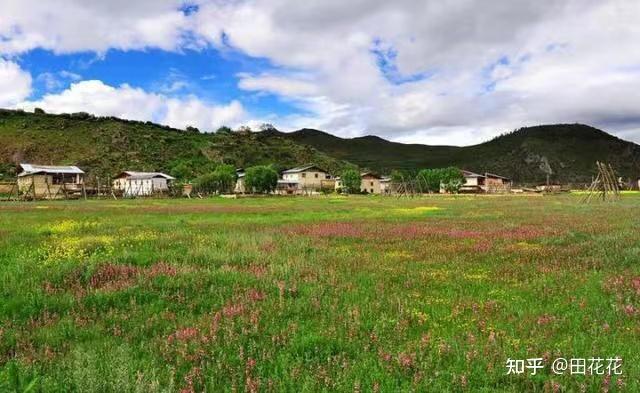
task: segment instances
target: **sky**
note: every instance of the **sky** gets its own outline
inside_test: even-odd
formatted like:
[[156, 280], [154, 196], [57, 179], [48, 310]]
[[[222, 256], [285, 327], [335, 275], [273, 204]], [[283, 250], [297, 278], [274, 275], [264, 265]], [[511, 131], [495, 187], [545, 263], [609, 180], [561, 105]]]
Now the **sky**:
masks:
[[375, 135], [398, 142], [440, 145], [472, 145], [520, 127], [551, 123], [587, 123], [625, 139], [640, 142], [640, 1], [634, 0], [396, 0], [257, 0], [186, 1], [182, 0], [3, 0], [0, 4], [0, 107], [30, 110], [39, 107], [50, 113], [82, 112], [163, 123], [180, 128], [191, 126], [210, 132], [224, 125], [232, 127], [269, 123], [284, 131], [313, 127], [344, 137]]

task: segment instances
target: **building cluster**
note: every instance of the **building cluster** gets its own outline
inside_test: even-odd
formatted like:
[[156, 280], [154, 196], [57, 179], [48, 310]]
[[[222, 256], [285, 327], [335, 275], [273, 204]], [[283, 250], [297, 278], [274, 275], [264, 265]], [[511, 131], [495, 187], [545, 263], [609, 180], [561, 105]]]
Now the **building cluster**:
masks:
[[[20, 193], [35, 198], [55, 199], [81, 195], [86, 196], [87, 190], [85, 186], [85, 172], [76, 166], [51, 166], [28, 164], [21, 164], [22, 171], [18, 176], [17, 186]], [[333, 175], [319, 166], [312, 164], [282, 171], [274, 193], [282, 195], [308, 195], [341, 190], [343, 186], [341, 179]], [[126, 197], [147, 196], [167, 192], [175, 178], [169, 175], [159, 172], [122, 171], [110, 183], [110, 192]], [[505, 177], [489, 173], [480, 174], [463, 170], [464, 182], [460, 192], [482, 193], [509, 192], [511, 185], [511, 180]], [[372, 172], [362, 172], [361, 177], [360, 191], [369, 194], [390, 194], [394, 192], [390, 177], [384, 177]], [[234, 192], [238, 194], [251, 193], [245, 186], [245, 171], [239, 167]]]
[[[281, 177], [278, 181], [275, 193], [282, 195], [303, 195], [341, 190], [343, 186], [339, 176], [337, 177], [320, 167], [314, 164], [289, 169], [282, 172]], [[389, 191], [390, 178], [381, 177], [371, 172], [361, 173], [361, 184], [360, 189], [362, 193], [379, 194], [383, 194]], [[243, 168], [237, 169], [237, 183], [234, 191], [237, 193], [247, 193], [244, 181], [245, 175]]]

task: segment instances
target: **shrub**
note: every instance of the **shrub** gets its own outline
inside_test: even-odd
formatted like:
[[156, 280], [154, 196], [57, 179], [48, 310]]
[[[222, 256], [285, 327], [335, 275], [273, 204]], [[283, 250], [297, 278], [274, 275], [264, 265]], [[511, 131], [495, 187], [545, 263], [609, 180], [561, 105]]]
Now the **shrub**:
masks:
[[359, 193], [361, 188], [361, 177], [357, 170], [351, 169], [347, 169], [341, 174], [342, 190], [347, 193], [352, 194]]
[[202, 175], [197, 178], [194, 183], [194, 187], [197, 192], [206, 193], [226, 193], [231, 192], [236, 178], [236, 174], [233, 166], [222, 164], [217, 167], [213, 172]]
[[452, 193], [457, 193], [464, 182], [464, 178], [460, 169], [453, 167], [444, 168], [424, 169], [419, 172], [416, 178], [417, 189], [422, 192], [439, 192], [441, 187], [447, 192]]
[[249, 192], [258, 193], [266, 193], [274, 191], [276, 189], [278, 177], [278, 173], [270, 166], [261, 166], [248, 167], [245, 173], [245, 187]]

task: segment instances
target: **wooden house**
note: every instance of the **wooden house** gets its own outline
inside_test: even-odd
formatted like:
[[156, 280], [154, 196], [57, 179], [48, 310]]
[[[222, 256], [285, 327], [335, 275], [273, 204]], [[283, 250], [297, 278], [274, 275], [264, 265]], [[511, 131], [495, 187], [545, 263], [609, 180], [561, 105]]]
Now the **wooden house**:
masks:
[[171, 181], [175, 180], [175, 178], [166, 174], [158, 172], [149, 172], [123, 171], [113, 180], [113, 189], [122, 192], [123, 195], [128, 197], [139, 196], [145, 196], [154, 194], [167, 192]]
[[461, 170], [464, 177], [464, 183], [459, 192], [476, 193], [504, 193], [510, 191], [512, 183], [510, 179], [506, 177], [490, 173], [480, 174], [466, 170]]
[[36, 199], [57, 199], [77, 197], [85, 193], [84, 182], [84, 178], [85, 172], [80, 169], [76, 166], [50, 166], [22, 163], [20, 166], [22, 170], [18, 175], [17, 183], [19, 192], [23, 195]]

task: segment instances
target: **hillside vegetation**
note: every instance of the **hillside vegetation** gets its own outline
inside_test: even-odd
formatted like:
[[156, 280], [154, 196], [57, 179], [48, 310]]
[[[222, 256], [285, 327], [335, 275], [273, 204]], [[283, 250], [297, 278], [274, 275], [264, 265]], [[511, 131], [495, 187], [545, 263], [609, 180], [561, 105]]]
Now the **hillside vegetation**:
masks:
[[0, 110], [0, 179], [14, 177], [17, 163], [24, 162], [55, 165], [77, 165], [92, 175], [107, 177], [123, 170], [156, 171], [165, 171], [185, 179], [189, 179], [212, 170], [219, 162], [241, 167], [264, 164], [273, 164], [279, 169], [314, 162], [336, 172], [347, 164], [307, 146], [285, 138], [271, 137], [249, 132], [200, 133], [196, 131], [184, 131], [146, 122], [128, 121], [115, 118], [95, 117], [85, 114], [62, 115], [38, 114], [16, 111]]
[[462, 147], [395, 143], [375, 136], [347, 139], [309, 128], [287, 134], [273, 129], [261, 132], [233, 132], [201, 133], [196, 130], [184, 131], [148, 122], [129, 121], [111, 117], [96, 117], [82, 113], [67, 115], [36, 114], [19, 111], [0, 110], [0, 180], [14, 177], [18, 162], [31, 162], [46, 164], [76, 164], [92, 175], [109, 177], [124, 169], [135, 170], [164, 171], [185, 180], [210, 172], [221, 162], [240, 167], [274, 164], [277, 170], [312, 162], [336, 174], [351, 163], [386, 175], [396, 168], [416, 174], [420, 169], [453, 166], [479, 172], [492, 172], [511, 177], [518, 183], [537, 183], [547, 181], [581, 183], [590, 182], [598, 160], [610, 163], [619, 175], [627, 179], [640, 177], [640, 146], [589, 126], [578, 124], [559, 124], [523, 128], [478, 145]]
[[589, 182], [595, 170], [595, 160], [611, 163], [620, 176], [633, 178], [640, 175], [640, 145], [622, 140], [596, 128], [579, 124], [558, 124], [523, 128], [481, 144], [463, 147], [449, 146], [433, 146], [395, 143], [373, 136], [344, 139], [316, 130], [304, 129], [288, 134], [272, 132], [273, 136], [283, 136], [296, 142], [311, 146], [334, 157], [352, 162], [358, 165], [383, 172], [388, 172], [393, 169], [402, 169], [413, 171], [423, 168], [455, 166], [479, 172], [489, 171], [511, 177], [518, 182], [544, 182], [549, 174], [551, 181], [568, 182]]

